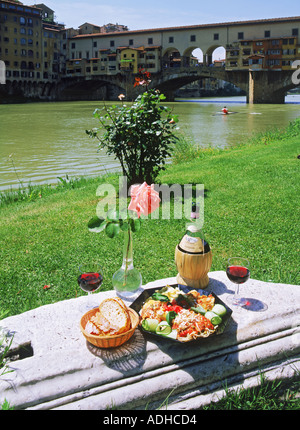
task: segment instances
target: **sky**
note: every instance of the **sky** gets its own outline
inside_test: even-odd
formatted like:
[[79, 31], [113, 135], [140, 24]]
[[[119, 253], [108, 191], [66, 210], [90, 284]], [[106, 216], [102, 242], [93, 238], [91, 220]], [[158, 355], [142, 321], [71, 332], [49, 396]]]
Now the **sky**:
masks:
[[[78, 28], [83, 23], [87, 22], [97, 25], [103, 25], [109, 23], [116, 23], [128, 26], [129, 30], [148, 29], [166, 27], [192, 25], [246, 20], [295, 16], [300, 16], [300, 0], [251, 0], [247, 2], [243, 0], [186, 0], [115, 0], [43, 0], [43, 3], [55, 11], [56, 20], [68, 27]], [[23, 0], [23, 4], [34, 4], [27, 1]], [[36, 5], [41, 1], [35, 1]]]

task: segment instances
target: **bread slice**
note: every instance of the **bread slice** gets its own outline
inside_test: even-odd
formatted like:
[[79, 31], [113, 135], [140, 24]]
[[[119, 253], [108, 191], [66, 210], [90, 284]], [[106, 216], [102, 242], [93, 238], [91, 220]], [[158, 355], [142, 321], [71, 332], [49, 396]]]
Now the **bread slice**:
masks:
[[110, 334], [120, 334], [127, 331], [131, 328], [131, 320], [126, 306], [122, 300], [118, 298], [114, 299], [107, 299], [102, 302], [99, 306], [100, 316], [105, 319], [109, 323], [110, 327]]
[[97, 328], [99, 332], [98, 334], [103, 335], [110, 335], [111, 333], [111, 329], [113, 329], [111, 326], [109, 322], [106, 318], [102, 316], [100, 312], [98, 312], [93, 316], [92, 316], [90, 320], [87, 322], [89, 322]]

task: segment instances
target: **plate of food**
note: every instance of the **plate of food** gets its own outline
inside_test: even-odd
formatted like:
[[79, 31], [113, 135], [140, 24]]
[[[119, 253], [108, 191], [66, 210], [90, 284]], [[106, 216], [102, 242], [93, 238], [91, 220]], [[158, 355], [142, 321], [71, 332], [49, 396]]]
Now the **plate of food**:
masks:
[[140, 317], [139, 327], [144, 333], [182, 343], [194, 341], [223, 333], [227, 323], [233, 311], [225, 305], [218, 296], [213, 293], [177, 284], [173, 284], [158, 288], [147, 289], [129, 306], [136, 311]]

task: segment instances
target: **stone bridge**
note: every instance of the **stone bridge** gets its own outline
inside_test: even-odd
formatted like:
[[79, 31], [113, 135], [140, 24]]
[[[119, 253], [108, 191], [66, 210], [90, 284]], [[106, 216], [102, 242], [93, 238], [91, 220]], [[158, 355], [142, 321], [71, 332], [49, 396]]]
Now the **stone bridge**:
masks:
[[174, 91], [187, 84], [202, 78], [214, 78], [230, 82], [247, 93], [247, 103], [284, 103], [285, 95], [287, 91], [295, 86], [292, 80], [293, 71], [277, 71], [235, 70], [227, 70], [222, 67], [216, 67], [197, 66], [191, 67], [170, 68], [165, 70], [161, 73], [153, 76], [152, 81], [153, 87], [157, 88], [163, 92], [169, 100], [173, 99]]
[[[165, 68], [162, 72], [152, 74], [150, 88], [156, 88], [166, 95], [168, 101], [174, 101], [174, 92], [181, 87], [192, 82], [205, 78], [213, 78], [230, 82], [247, 93], [247, 103], [284, 103], [285, 94], [290, 89], [296, 87], [292, 80], [292, 75], [294, 71], [289, 70], [285, 71], [227, 70], [223, 67], [205, 66], [182, 67]], [[122, 72], [115, 75], [105, 75], [89, 77], [65, 78], [53, 87], [53, 91], [56, 99], [62, 99], [66, 100], [83, 95], [90, 94], [89, 98], [99, 100], [103, 99], [110, 100], [116, 100], [119, 93], [125, 93], [128, 100], [133, 100], [141, 92], [138, 87], [134, 88], [134, 75]]]
[[[160, 72], [152, 74], [150, 88], [156, 88], [166, 95], [168, 101], [174, 101], [174, 91], [185, 85], [203, 78], [213, 78], [232, 83], [247, 93], [247, 103], [284, 103], [285, 94], [290, 89], [296, 87], [292, 80], [293, 71], [289, 70], [285, 71], [227, 70], [223, 67], [207, 66], [195, 66], [169, 67]], [[7, 93], [21, 94], [26, 97], [49, 100], [117, 100], [117, 96], [121, 93], [126, 94], [127, 100], [134, 100], [140, 92], [140, 88], [134, 86], [134, 75], [123, 72], [112, 75], [101, 75], [70, 77], [63, 78], [58, 81], [39, 83], [8, 81], [6, 87]]]

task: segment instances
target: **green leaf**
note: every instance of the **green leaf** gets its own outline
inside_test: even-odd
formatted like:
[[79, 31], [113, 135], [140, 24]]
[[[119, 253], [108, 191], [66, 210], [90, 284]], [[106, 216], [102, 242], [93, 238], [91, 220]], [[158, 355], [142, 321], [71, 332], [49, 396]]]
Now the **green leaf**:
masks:
[[130, 222], [131, 229], [133, 232], [137, 232], [140, 231], [141, 226], [141, 222], [140, 219], [131, 219]]
[[93, 217], [88, 223], [88, 227], [89, 231], [96, 233], [100, 233], [101, 232], [105, 229], [106, 225], [106, 221], [105, 219], [101, 219], [97, 217]]
[[129, 226], [129, 225], [127, 221], [123, 222], [121, 222], [120, 225], [120, 229], [123, 231], [127, 231]]
[[120, 231], [120, 227], [119, 223], [112, 222], [108, 222], [105, 228], [105, 233], [106, 233], [108, 237], [113, 238], [117, 235], [118, 235]]

